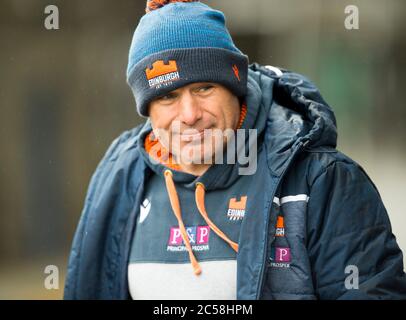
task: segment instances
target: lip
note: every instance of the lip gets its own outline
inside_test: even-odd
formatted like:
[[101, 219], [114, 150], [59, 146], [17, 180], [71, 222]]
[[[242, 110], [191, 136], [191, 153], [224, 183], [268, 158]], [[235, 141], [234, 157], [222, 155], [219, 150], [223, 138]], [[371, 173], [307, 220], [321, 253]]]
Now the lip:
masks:
[[191, 141], [198, 140], [202, 138], [204, 134], [204, 130], [198, 133], [192, 134], [180, 134], [181, 141]]

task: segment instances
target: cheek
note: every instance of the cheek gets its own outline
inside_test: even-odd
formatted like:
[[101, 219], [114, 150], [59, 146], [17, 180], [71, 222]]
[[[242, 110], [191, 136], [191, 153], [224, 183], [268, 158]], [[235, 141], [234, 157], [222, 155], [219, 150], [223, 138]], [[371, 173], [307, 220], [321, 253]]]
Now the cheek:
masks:
[[230, 127], [234, 129], [236, 129], [240, 119], [241, 109], [241, 108], [238, 102], [236, 103], [235, 103], [229, 111], [230, 113], [229, 117], [230, 121], [231, 122], [227, 125]]
[[175, 116], [172, 111], [168, 108], [157, 107], [155, 108], [151, 108], [150, 117], [150, 118], [153, 128], [158, 129], [163, 129], [167, 130], [170, 128], [172, 120]]
[[157, 110], [151, 110], [150, 114], [149, 114], [152, 127], [155, 135], [159, 140], [164, 147], [168, 148], [170, 139], [169, 136], [169, 130], [171, 122], [168, 117], [164, 116], [162, 116], [161, 112], [157, 112]]
[[215, 116], [216, 122], [217, 123], [216, 127], [224, 130], [229, 128], [234, 129], [237, 125], [239, 121], [240, 113], [240, 109], [239, 105], [238, 98], [231, 96], [227, 94], [224, 94], [219, 97], [216, 97], [209, 106], [210, 113]]
[[239, 110], [229, 109], [225, 110], [224, 110], [222, 114], [222, 125], [223, 129], [235, 129], [238, 123], [239, 119]]

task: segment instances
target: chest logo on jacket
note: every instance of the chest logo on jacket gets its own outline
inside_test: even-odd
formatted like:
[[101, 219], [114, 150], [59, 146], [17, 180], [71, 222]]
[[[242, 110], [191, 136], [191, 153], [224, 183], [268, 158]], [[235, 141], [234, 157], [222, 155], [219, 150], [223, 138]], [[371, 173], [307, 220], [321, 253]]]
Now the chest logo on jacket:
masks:
[[290, 247], [273, 247], [271, 248], [270, 265], [271, 267], [288, 268], [290, 267], [291, 257]]
[[146, 219], [150, 212], [151, 207], [151, 203], [149, 199], [147, 197], [142, 203], [140, 206], [140, 214], [139, 223], [143, 223], [145, 219]]
[[241, 198], [238, 202], [236, 197], [230, 199], [227, 213], [227, 217], [231, 220], [240, 220], [244, 219], [247, 200], [247, 196], [241, 196]]
[[289, 246], [287, 245], [285, 237], [285, 223], [283, 215], [278, 215], [276, 224], [276, 228], [275, 235], [276, 239], [274, 244], [271, 248], [270, 261], [270, 266], [278, 268], [289, 268], [291, 260], [291, 251]]
[[283, 237], [285, 234], [284, 221], [284, 217], [282, 216], [278, 216], [277, 220], [275, 236], [279, 237]]
[[[209, 244], [210, 226], [189, 226], [191, 227], [186, 227], [186, 231], [191, 245], [192, 246], [192, 250], [197, 251], [205, 251], [209, 250]], [[177, 252], [182, 251], [187, 251], [187, 249], [182, 238], [181, 232], [179, 227], [172, 227], [170, 230], [169, 240], [167, 246], [167, 251]]]

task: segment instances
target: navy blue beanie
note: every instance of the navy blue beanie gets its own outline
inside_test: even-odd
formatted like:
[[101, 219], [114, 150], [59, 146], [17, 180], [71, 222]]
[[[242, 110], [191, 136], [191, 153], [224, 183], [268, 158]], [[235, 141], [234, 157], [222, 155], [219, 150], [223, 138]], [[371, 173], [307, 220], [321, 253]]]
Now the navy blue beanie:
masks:
[[134, 94], [138, 113], [142, 116], [148, 117], [148, 105], [150, 101], [171, 91], [195, 82], [212, 82], [222, 84], [237, 96], [242, 97], [246, 95], [247, 87], [248, 59], [234, 44], [225, 24], [225, 18], [222, 12], [212, 9], [208, 6], [197, 1], [158, 1], [148, 1], [156, 6], [147, 6], [147, 12], [141, 19], [134, 33], [129, 53], [129, 58], [127, 70], [127, 81]]

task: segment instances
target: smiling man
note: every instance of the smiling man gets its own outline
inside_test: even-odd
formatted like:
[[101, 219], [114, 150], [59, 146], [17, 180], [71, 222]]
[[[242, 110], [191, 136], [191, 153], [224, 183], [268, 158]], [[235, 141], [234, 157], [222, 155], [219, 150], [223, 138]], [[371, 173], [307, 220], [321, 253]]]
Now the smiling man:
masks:
[[176, 163], [178, 163], [181, 171], [200, 176], [214, 163], [216, 154], [222, 154], [234, 131], [238, 128], [240, 117], [240, 101], [233, 93], [221, 84], [200, 82], [190, 84], [170, 92], [151, 101], [149, 105], [149, 116], [156, 137], [160, 142], [172, 155]]
[[[147, 12], [138, 25], [130, 47], [127, 80], [135, 96], [138, 114], [148, 119], [144, 124], [125, 132], [113, 142], [93, 175], [80, 222], [73, 241], [65, 290], [65, 299], [406, 299], [406, 282], [401, 251], [392, 232], [387, 213], [375, 186], [359, 165], [336, 149], [337, 130], [334, 114], [313, 84], [303, 76], [273, 67], [248, 63], [248, 58], [234, 44], [225, 24], [224, 14], [196, 1], [153, 1], [147, 2]], [[223, 157], [246, 158], [248, 152], [248, 161], [227, 162]]]

